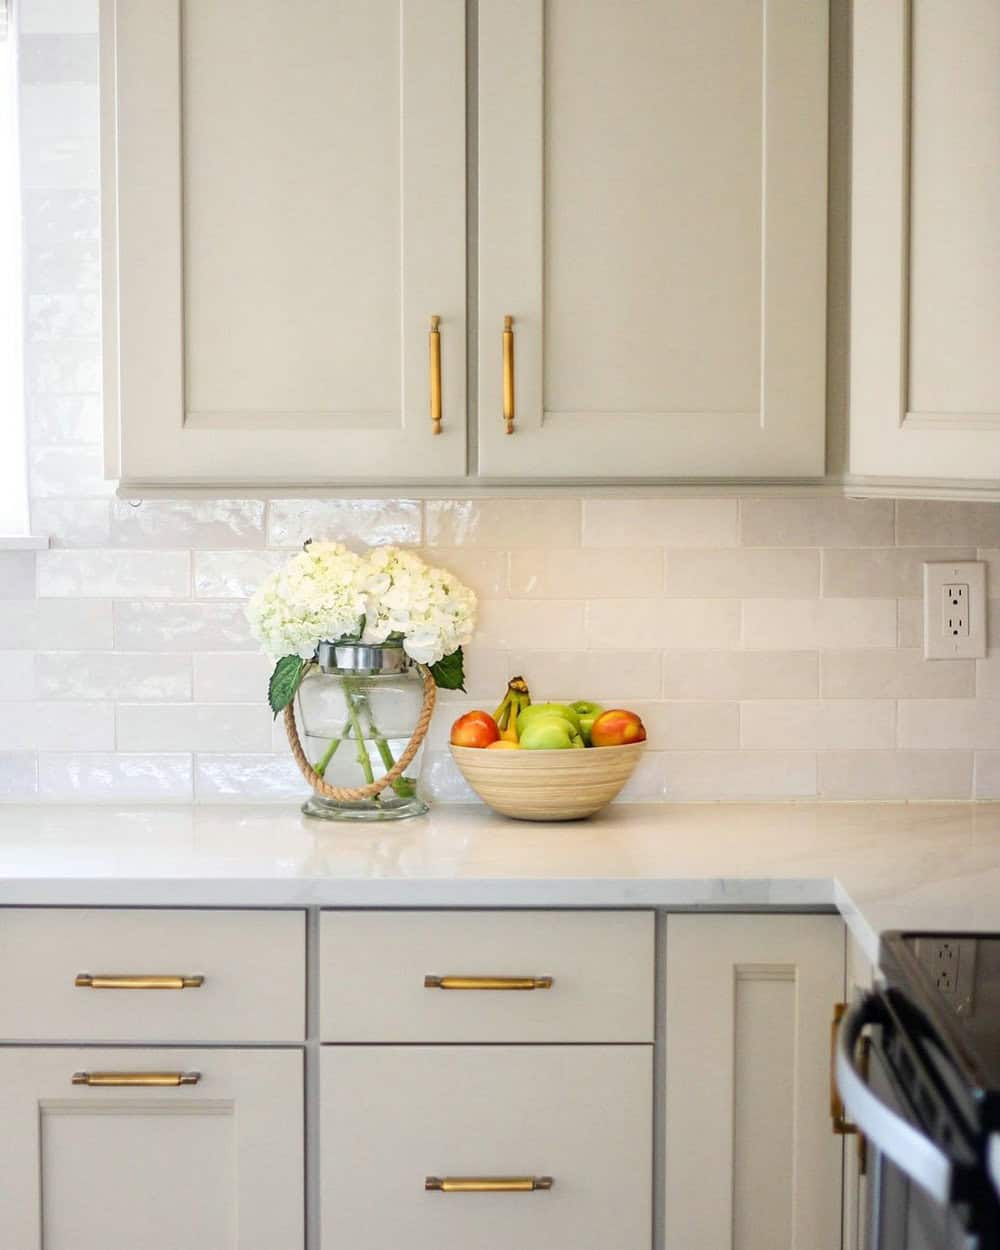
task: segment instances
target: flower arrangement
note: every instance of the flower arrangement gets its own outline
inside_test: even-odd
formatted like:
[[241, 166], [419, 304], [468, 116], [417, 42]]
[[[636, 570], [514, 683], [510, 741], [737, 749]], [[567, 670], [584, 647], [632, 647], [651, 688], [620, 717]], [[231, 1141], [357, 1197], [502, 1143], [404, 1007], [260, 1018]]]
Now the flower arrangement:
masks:
[[256, 590], [246, 609], [252, 634], [277, 662], [269, 684], [269, 703], [276, 716], [292, 700], [322, 641], [373, 645], [400, 644], [410, 659], [429, 667], [439, 688], [464, 689], [463, 646], [471, 639], [476, 623], [476, 596], [448, 571], [428, 565], [414, 552], [393, 546], [375, 547], [360, 555], [337, 542], [309, 542]]

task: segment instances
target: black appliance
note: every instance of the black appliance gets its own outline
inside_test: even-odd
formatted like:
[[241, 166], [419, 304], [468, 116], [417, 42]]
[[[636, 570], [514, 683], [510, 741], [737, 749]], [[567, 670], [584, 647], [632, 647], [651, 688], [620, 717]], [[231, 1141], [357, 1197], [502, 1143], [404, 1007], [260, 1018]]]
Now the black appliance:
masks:
[[868, 1250], [1000, 1250], [1000, 935], [890, 932], [882, 936], [879, 961], [885, 983], [859, 999], [844, 1016], [838, 1041], [837, 1082], [847, 1113], [867, 1140], [869, 1178], [867, 1208]]

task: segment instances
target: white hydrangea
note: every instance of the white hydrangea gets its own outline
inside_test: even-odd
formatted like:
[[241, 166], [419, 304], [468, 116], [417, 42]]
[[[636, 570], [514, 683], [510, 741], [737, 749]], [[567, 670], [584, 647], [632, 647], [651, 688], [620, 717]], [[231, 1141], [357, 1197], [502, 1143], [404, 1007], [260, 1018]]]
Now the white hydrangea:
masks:
[[427, 665], [434, 664], [471, 640], [476, 620], [476, 596], [448, 571], [428, 565], [412, 551], [389, 546], [372, 548], [364, 559], [365, 627], [362, 641], [378, 644], [392, 637], [401, 638], [404, 650], [414, 660]]
[[261, 586], [251, 599], [246, 612], [252, 631], [266, 652], [276, 658], [292, 654], [308, 659], [314, 655], [319, 642], [361, 638], [366, 643], [381, 644], [390, 639], [401, 640], [405, 652], [416, 661], [430, 666], [469, 642], [476, 626], [476, 595], [446, 570], [430, 566], [411, 551], [394, 547], [375, 547], [360, 557], [338, 543], [313, 543]]
[[358, 635], [366, 601], [361, 586], [362, 558], [338, 543], [314, 542], [290, 559], [284, 567], [267, 578], [250, 599], [246, 612], [251, 631], [266, 653], [276, 658], [294, 654], [304, 659], [312, 658], [320, 641]]

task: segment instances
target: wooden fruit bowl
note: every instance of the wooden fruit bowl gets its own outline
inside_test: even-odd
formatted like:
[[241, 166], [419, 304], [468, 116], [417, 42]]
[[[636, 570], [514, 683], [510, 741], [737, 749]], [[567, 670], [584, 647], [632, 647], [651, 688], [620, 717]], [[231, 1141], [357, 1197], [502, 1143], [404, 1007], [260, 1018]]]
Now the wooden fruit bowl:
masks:
[[463, 776], [479, 797], [494, 810], [514, 819], [545, 821], [565, 821], [586, 818], [596, 813], [616, 797], [636, 767], [643, 748], [642, 742], [620, 746], [584, 749], [548, 750], [491, 750], [452, 746], [452, 754]]

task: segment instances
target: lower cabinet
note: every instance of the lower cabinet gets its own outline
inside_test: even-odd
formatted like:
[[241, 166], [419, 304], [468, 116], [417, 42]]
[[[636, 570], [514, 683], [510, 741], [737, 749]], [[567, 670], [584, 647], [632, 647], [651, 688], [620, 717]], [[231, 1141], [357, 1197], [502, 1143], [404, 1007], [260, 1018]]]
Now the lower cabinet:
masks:
[[833, 1135], [830, 1117], [830, 1022], [834, 1004], [842, 998], [844, 985], [844, 925], [838, 916], [724, 915], [670, 915], [667, 919], [665, 1021], [665, 1179], [663, 1210], [665, 1250], [777, 1250], [840, 1250], [842, 1139]]
[[652, 1048], [648, 1046], [343, 1046], [323, 1048], [321, 1066], [321, 1175], [323, 1250], [511, 1250], [649, 1250], [651, 1239]]
[[0, 1047], [0, 1242], [6, 1250], [140, 1250], [300, 1250], [303, 1244], [303, 1063], [301, 1050], [283, 1050]]

